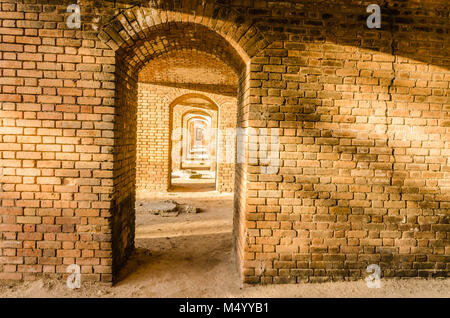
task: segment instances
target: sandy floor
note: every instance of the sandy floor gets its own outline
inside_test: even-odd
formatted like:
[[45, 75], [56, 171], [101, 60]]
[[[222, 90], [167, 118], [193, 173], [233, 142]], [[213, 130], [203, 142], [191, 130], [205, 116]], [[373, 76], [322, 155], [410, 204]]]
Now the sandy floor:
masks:
[[121, 280], [114, 287], [94, 285], [85, 282], [80, 290], [69, 290], [63, 281], [49, 280], [9, 284], [4, 282], [0, 284], [0, 297], [414, 297], [450, 297], [450, 279], [423, 280], [419, 279], [383, 279], [381, 289], [369, 289], [364, 281], [315, 284], [258, 286], [241, 286], [232, 255], [232, 196], [200, 193], [187, 193], [180, 195], [167, 195], [161, 198], [171, 198], [182, 204], [190, 203], [202, 209], [200, 214], [181, 214], [174, 219], [142, 214], [137, 216], [136, 251], [121, 274]]

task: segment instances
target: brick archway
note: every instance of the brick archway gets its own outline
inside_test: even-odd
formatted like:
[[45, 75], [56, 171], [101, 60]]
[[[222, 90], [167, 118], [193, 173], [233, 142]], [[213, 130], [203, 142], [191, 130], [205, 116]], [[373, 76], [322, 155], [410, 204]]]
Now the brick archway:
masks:
[[[269, 44], [257, 29], [237, 16], [233, 23], [227, 15], [227, 22], [203, 16], [201, 19], [187, 14], [173, 14], [167, 11], [147, 8], [133, 8], [124, 11], [103, 27], [99, 34], [100, 38], [116, 52], [116, 105], [115, 126], [116, 138], [114, 148], [114, 186], [111, 222], [112, 240], [112, 261], [113, 277], [116, 277], [119, 270], [125, 263], [134, 246], [134, 221], [135, 217], [134, 206], [136, 190], [136, 126], [138, 79], [138, 73], [148, 62], [178, 52], [202, 52], [212, 58], [226, 62], [239, 78], [237, 126], [246, 126], [243, 114], [246, 105], [250, 104], [249, 97], [245, 92], [249, 86], [250, 59]], [[242, 244], [245, 233], [243, 221], [244, 217], [245, 196], [244, 171], [240, 164], [236, 170], [235, 191], [236, 210], [234, 216], [235, 232], [234, 230], [235, 246], [239, 255], [243, 255]], [[210, 4], [205, 4], [204, 13], [208, 12]], [[172, 98], [165, 96], [163, 104]]]

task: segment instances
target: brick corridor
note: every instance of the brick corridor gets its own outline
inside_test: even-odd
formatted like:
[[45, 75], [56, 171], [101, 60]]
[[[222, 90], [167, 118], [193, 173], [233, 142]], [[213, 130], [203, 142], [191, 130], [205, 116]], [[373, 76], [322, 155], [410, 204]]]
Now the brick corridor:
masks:
[[[447, 0], [406, 1], [392, 0], [383, 1], [381, 29], [368, 29], [366, 7], [374, 1], [338, 0], [267, 1], [263, 0], [237, 1], [188, 0], [184, 1], [81, 0], [81, 29], [69, 29], [67, 7], [72, 1], [0, 1], [0, 280], [32, 280], [45, 275], [66, 275], [67, 265], [78, 264], [85, 280], [113, 282], [134, 248], [136, 191], [145, 184], [138, 177], [145, 168], [153, 190], [167, 191], [170, 162], [169, 157], [170, 103], [186, 94], [200, 94], [214, 101], [224, 116], [219, 115], [218, 125], [246, 132], [241, 138], [229, 141], [239, 149], [235, 162], [218, 169], [224, 191], [234, 191], [234, 252], [243, 283], [294, 283], [365, 278], [368, 264], [379, 264], [383, 277], [448, 277], [450, 270], [449, 218], [450, 200], [450, 57], [449, 9]], [[141, 87], [154, 87], [155, 107], [149, 114], [162, 128], [153, 134], [155, 126], [142, 125], [143, 104], [138, 103]], [[142, 163], [142, 136], [161, 157]], [[267, 143], [266, 135], [279, 134], [278, 140]]]

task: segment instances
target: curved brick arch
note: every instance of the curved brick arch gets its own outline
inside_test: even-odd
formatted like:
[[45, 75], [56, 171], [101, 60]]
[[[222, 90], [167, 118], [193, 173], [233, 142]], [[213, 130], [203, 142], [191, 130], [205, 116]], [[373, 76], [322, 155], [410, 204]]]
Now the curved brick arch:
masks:
[[[233, 191], [234, 177], [235, 179], [234, 168], [234, 164], [230, 164], [224, 159], [227, 155], [225, 150], [235, 146], [227, 143], [231, 140], [226, 140], [225, 135], [231, 132], [227, 131], [227, 130], [236, 128], [236, 115], [238, 108], [238, 102], [236, 98], [224, 95], [205, 92], [198, 93], [185, 88], [174, 88], [169, 91], [165, 98], [165, 103], [170, 109], [169, 117], [172, 118], [173, 105], [174, 105], [190, 98], [200, 98], [208, 101], [217, 108], [217, 125], [215, 125], [222, 136], [218, 136], [218, 146], [216, 158], [218, 163], [217, 172], [217, 181], [216, 179], [217, 189], [221, 192], [229, 192]], [[172, 146], [170, 146], [170, 151], [172, 151]]]
[[149, 40], [154, 29], [157, 29], [160, 34], [169, 28], [168, 26], [176, 24], [194, 24], [198, 27], [208, 29], [218, 34], [226, 40], [234, 48], [245, 63], [251, 58], [256, 55], [263, 49], [267, 47], [270, 43], [248, 17], [240, 14], [231, 8], [221, 7], [215, 2], [199, 1], [192, 1], [189, 9], [176, 2], [168, 4], [166, 8], [155, 8], [135, 7], [125, 10], [116, 16], [108, 23], [102, 26], [99, 34], [99, 38], [106, 42], [114, 51], [126, 50], [139, 46], [140, 42]]
[[193, 120], [198, 120], [204, 122], [208, 122], [209, 124], [210, 118], [209, 120], [209, 116], [205, 116], [194, 114], [188, 114], [187, 116], [193, 115], [187, 119], [188, 123]]
[[[246, 54], [256, 46], [241, 44], [247, 40], [229, 40], [214, 29], [240, 14], [218, 6], [229, 5], [254, 19], [266, 37], [274, 38], [273, 46], [251, 59], [251, 86], [242, 85], [240, 124], [244, 127], [279, 127], [283, 129], [280, 139], [282, 165], [277, 176], [260, 176], [258, 168], [244, 161], [240, 170], [243, 198], [234, 205], [241, 216], [236, 227], [240, 235], [240, 267], [246, 282], [273, 283], [364, 277], [366, 261], [387, 260], [382, 273], [391, 276], [447, 276], [450, 268], [447, 252], [448, 235], [450, 142], [449, 106], [450, 50], [447, 0], [405, 1], [400, 0], [384, 1], [386, 13], [382, 30], [368, 30], [362, 18], [369, 1], [325, 0], [256, 1], [174, 0], [155, 0], [162, 21], [152, 26], [166, 32], [169, 25], [201, 25]], [[117, 65], [123, 62], [122, 69], [145, 61], [144, 33], [136, 33], [139, 22], [125, 16], [126, 22], [137, 36], [129, 37], [121, 22], [111, 16], [121, 8], [145, 0], [121, 0], [113, 1], [87, 0], [79, 1], [82, 6], [82, 30], [69, 30], [65, 22], [66, 1], [3, 1], [0, 10], [2, 16], [0, 94], [3, 152], [4, 174], [1, 212], [8, 213], [2, 219], [3, 237], [12, 249], [0, 249], [4, 263], [0, 265], [0, 278], [29, 279], [43, 273], [65, 273], [67, 264], [77, 262], [89, 279], [111, 281], [111, 261], [116, 265], [121, 259], [120, 242], [130, 240], [125, 229], [132, 226], [127, 208], [134, 186], [132, 178], [135, 130], [134, 94], [137, 81], [116, 75]], [[111, 35], [105, 33], [105, 39], [127, 42], [113, 50], [97, 38], [98, 20], [113, 25]], [[174, 52], [197, 49], [183, 45], [168, 46], [155, 39], [149, 47], [160, 44]], [[252, 155], [255, 143], [250, 138], [243, 143]], [[176, 11], [170, 21], [165, 10]], [[126, 46], [139, 49], [127, 51]], [[114, 252], [111, 260], [111, 241]]]

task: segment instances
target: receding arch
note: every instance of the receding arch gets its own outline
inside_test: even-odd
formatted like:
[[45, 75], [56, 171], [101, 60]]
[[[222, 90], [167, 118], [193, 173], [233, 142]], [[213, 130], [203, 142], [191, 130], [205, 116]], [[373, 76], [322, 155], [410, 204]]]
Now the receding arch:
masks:
[[[250, 57], [256, 54], [254, 45], [246, 46], [250, 36], [255, 42], [261, 33], [250, 26], [238, 38], [228, 37], [223, 28], [215, 24], [211, 25], [203, 20], [198, 21], [182, 19], [178, 16], [160, 19], [161, 15], [158, 11], [138, 8], [144, 16], [148, 13], [153, 18], [129, 23], [127, 13], [122, 13], [101, 29], [100, 36], [116, 53], [116, 102], [115, 127], [116, 135], [114, 149], [114, 172], [112, 217], [113, 273], [114, 278], [124, 264], [134, 247], [134, 206], [136, 191], [137, 124], [138, 90], [138, 76], [141, 69], [150, 61], [155, 61], [169, 52], [184, 51], [200, 51], [213, 58], [218, 59], [228, 64], [238, 76], [236, 104], [238, 103], [234, 126], [245, 126], [243, 112], [250, 102], [249, 95], [245, 93], [250, 86]], [[245, 199], [244, 187], [240, 185], [244, 172], [232, 173], [238, 177], [233, 183], [238, 190], [237, 207], [235, 215], [235, 241], [243, 243], [244, 232], [242, 226], [244, 202], [239, 202]], [[185, 88], [175, 88], [170, 95], [164, 96], [160, 104], [163, 108], [171, 104], [182, 101], [186, 96], [175, 96], [177, 91], [184, 92]], [[219, 105], [230, 102], [229, 96], [221, 96], [209, 93], [202, 96], [210, 105]], [[169, 177], [168, 170], [171, 164], [170, 152], [166, 152], [157, 161], [167, 178]], [[159, 135], [165, 138], [170, 134], [170, 114], [157, 113], [162, 124], [167, 123], [167, 128]], [[242, 166], [229, 163], [226, 170], [242, 169]], [[244, 249], [237, 242], [237, 249], [241, 255]], [[189, 94], [189, 98], [198, 98], [199, 94]], [[267, 43], [263, 40], [258, 47], [265, 47]], [[166, 139], [161, 139], [159, 143], [164, 146]], [[228, 34], [236, 36], [234, 31]]]

